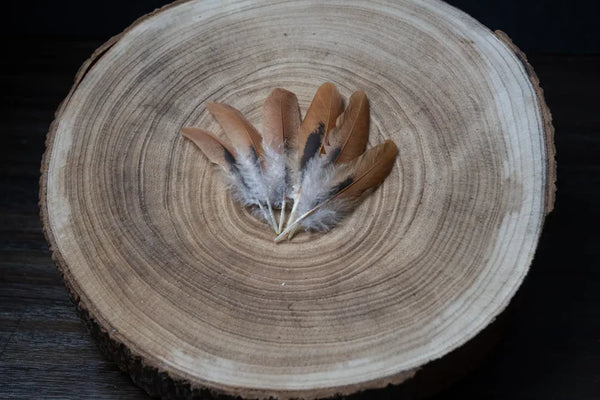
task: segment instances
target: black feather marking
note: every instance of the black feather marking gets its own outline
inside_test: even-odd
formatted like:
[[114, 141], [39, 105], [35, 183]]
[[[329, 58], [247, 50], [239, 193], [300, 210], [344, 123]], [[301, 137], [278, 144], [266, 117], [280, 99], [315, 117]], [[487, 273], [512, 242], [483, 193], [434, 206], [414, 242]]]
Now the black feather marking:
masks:
[[353, 177], [349, 175], [349, 177], [335, 186], [330, 190], [328, 198], [329, 197], [331, 197], [335, 195], [343, 190], [347, 187], [351, 185], [354, 181]]
[[341, 147], [337, 147], [330, 151], [327, 162], [331, 164], [335, 163], [341, 152]]
[[[243, 186], [245, 190], [250, 190], [249, 187], [243, 178], [240, 171], [240, 167], [236, 159], [233, 155], [228, 149], [224, 147], [224, 157], [229, 166], [231, 175]], [[255, 156], [257, 154], [254, 152]]]
[[224, 157], [229, 166], [230, 170], [230, 173], [244, 185], [244, 187], [247, 187], [241, 175], [239, 165], [236, 159], [230, 151], [225, 148], [224, 149]]
[[232, 170], [238, 170], [237, 163], [235, 158], [233, 155], [227, 148], [223, 147], [224, 152], [224, 156], [225, 160], [229, 165]]
[[319, 122], [318, 127], [308, 136], [300, 163], [300, 171], [302, 172], [309, 160], [315, 156], [319, 151], [321, 147], [322, 141], [324, 135], [325, 125], [323, 122]]
[[258, 164], [259, 160], [259, 158], [254, 147], [252, 146], [250, 146], [250, 154], [252, 158], [252, 160], [254, 164]]
[[291, 177], [291, 171], [290, 167], [286, 164], [285, 169], [284, 183], [286, 188], [288, 187], [291, 181], [290, 175]]
[[354, 181], [353, 177], [349, 175], [349, 177], [332, 188], [331, 189], [326, 196], [317, 198], [312, 204], [310, 208], [314, 208], [318, 206], [322, 203], [331, 198], [353, 183]]

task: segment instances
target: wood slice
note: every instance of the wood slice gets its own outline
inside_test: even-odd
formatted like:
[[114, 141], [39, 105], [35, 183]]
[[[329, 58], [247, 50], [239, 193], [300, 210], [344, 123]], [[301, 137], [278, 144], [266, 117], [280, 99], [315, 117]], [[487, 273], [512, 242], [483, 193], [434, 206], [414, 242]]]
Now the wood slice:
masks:
[[[419, 369], [457, 349], [486, 327], [507, 305], [528, 271], [546, 213], [552, 208], [555, 178], [551, 119], [536, 78], [524, 56], [501, 32], [497, 35], [462, 12], [440, 1], [405, 0], [369, 2], [323, 1], [178, 2], [141, 19], [99, 49], [81, 69], [50, 130], [42, 168], [40, 204], [45, 230], [55, 259], [80, 310], [113, 356], [131, 373], [135, 381], [156, 395], [190, 397], [206, 393], [245, 397], [316, 398], [403, 383]], [[401, 152], [386, 182], [337, 228], [326, 234], [299, 234], [290, 242], [275, 245], [272, 232], [231, 199], [215, 167], [180, 135], [180, 127], [192, 125], [220, 131], [205, 109], [205, 101], [229, 102], [259, 127], [261, 103], [275, 86], [296, 92], [304, 112], [320, 83], [333, 81], [346, 99], [357, 88], [366, 91], [371, 103], [370, 146], [392, 138]]]

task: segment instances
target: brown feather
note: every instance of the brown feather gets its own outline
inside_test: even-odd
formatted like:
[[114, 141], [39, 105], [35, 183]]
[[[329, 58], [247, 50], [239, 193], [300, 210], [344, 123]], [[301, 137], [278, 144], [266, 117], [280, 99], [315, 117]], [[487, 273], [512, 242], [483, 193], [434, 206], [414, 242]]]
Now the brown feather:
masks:
[[[352, 166], [341, 166], [337, 188], [334, 189], [329, 197], [293, 221], [289, 222], [285, 230], [278, 235], [275, 239], [276, 242], [283, 240], [287, 235], [289, 239], [298, 229], [301, 223], [324, 206], [334, 203], [338, 200], [345, 204], [344, 209], [353, 206], [363, 193], [371, 189], [375, 188], [382, 183], [392, 170], [398, 150], [395, 144], [390, 140], [386, 140], [385, 142], [368, 150], [361, 156], [355, 160]], [[352, 172], [348, 174], [348, 168], [352, 168]]]
[[363, 91], [356, 91], [351, 95], [347, 108], [338, 118], [336, 124], [336, 128], [331, 131], [324, 146], [326, 153], [333, 151], [339, 151], [338, 155], [332, 160], [336, 163], [346, 163], [353, 160], [364, 153], [367, 144], [369, 132], [369, 105], [367, 97]]
[[356, 199], [362, 195], [365, 191], [376, 187], [384, 181], [392, 169], [398, 152], [398, 148], [392, 140], [386, 140], [385, 142], [367, 150], [364, 154], [357, 159], [354, 168], [354, 172], [352, 175], [352, 183], [347, 186], [332, 197], [335, 198], [341, 198], [351, 200]]
[[189, 127], [185, 127], [181, 129], [183, 136], [192, 141], [207, 157], [210, 161], [221, 166], [226, 169], [229, 168], [229, 163], [225, 156], [227, 150], [231, 155], [235, 156], [235, 152], [226, 144], [207, 131], [202, 129]]
[[300, 111], [297, 98], [295, 94], [289, 91], [279, 88], [275, 88], [270, 94], [263, 104], [263, 128], [262, 133], [264, 146], [267, 146], [281, 154], [285, 151], [286, 143], [289, 145], [295, 140], [301, 121]]
[[336, 119], [343, 111], [343, 103], [342, 98], [337, 89], [332, 83], [324, 83], [318, 89], [299, 129], [297, 146], [299, 161], [303, 155], [303, 150], [310, 134], [318, 129], [321, 122], [324, 126], [324, 130], [323, 139], [324, 141], [329, 131], [335, 127]]
[[261, 136], [251, 123], [244, 117], [240, 111], [226, 104], [218, 103], [208, 103], [207, 107], [231, 141], [234, 148], [238, 151], [250, 152], [250, 147], [254, 149], [258, 157], [262, 157], [263, 151], [261, 141]]

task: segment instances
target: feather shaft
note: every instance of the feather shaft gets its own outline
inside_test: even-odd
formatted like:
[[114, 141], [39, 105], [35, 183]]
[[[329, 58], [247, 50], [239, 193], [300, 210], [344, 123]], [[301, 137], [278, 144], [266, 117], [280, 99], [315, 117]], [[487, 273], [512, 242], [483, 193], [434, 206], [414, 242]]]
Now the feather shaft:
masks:
[[302, 215], [293, 222], [287, 225], [285, 229], [274, 239], [275, 242], [279, 242], [283, 240], [287, 235], [290, 240], [298, 229], [303, 220], [318, 210], [321, 206], [325, 205], [325, 202], [310, 210]]
[[284, 222], [285, 221], [286, 203], [286, 196], [284, 196], [282, 200], [282, 202], [280, 214], [278, 229], [278, 233], [280, 233], [282, 231]]

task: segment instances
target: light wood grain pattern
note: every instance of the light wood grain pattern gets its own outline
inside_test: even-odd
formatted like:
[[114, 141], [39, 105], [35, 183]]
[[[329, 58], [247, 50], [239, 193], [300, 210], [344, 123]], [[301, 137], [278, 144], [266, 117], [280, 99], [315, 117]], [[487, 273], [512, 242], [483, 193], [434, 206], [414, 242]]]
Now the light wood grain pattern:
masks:
[[[124, 354], [156, 372], [167, 372], [169, 379], [220, 393], [250, 397], [320, 397], [402, 382], [426, 364], [460, 346], [486, 326], [506, 306], [527, 272], [553, 192], [553, 155], [548, 149], [551, 120], [529, 69], [511, 47], [482, 25], [442, 2], [413, 0], [398, 2], [182, 2], [142, 19], [95, 54], [95, 58], [83, 67], [49, 134], [41, 184], [42, 220], [56, 260], [75, 299], [101, 332]], [[182, 126], [200, 126], [220, 131], [203, 106], [206, 101], [226, 102], [239, 109], [259, 127], [262, 101], [275, 86], [296, 92], [304, 112], [317, 86], [324, 81], [334, 82], [346, 98], [357, 88], [366, 91], [371, 103], [370, 146], [393, 138], [401, 152], [387, 181], [340, 226], [327, 234], [301, 234], [289, 243], [273, 244], [271, 231], [231, 200], [214, 167], [178, 133]]]

